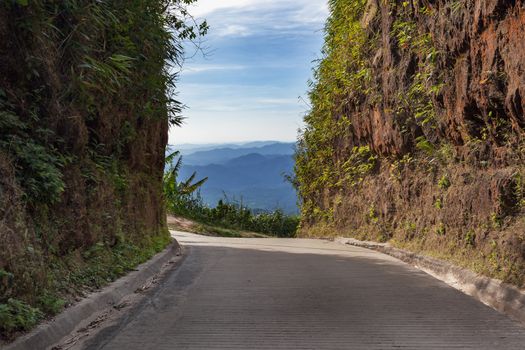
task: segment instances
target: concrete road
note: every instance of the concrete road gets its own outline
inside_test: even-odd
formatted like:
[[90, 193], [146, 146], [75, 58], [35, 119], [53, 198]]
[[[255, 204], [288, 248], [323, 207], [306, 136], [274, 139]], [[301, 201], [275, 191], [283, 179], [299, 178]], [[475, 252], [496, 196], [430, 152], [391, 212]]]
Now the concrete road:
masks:
[[316, 240], [254, 239], [233, 239], [213, 238], [175, 232], [175, 236], [185, 248], [187, 256], [180, 266], [173, 270], [151, 298], [118, 325], [101, 333], [87, 343], [87, 349], [121, 350], [230, 349], [488, 349], [525, 349], [525, 329], [504, 316], [441, 282], [393, 258], [365, 249]]

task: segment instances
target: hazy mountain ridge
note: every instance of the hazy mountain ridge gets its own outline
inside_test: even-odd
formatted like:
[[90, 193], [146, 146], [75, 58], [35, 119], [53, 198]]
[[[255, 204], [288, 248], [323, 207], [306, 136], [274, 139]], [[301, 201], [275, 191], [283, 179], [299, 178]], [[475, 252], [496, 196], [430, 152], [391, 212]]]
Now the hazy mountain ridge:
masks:
[[258, 147], [262, 147], [267, 145], [279, 143], [284, 143], [277, 141], [252, 141], [254, 142], [231, 143], [220, 143], [198, 144], [182, 144], [175, 146], [169, 146], [180, 151], [182, 155], [187, 155], [202, 151], [208, 151], [216, 149], [225, 148], [231, 148], [236, 149], [243, 148]]
[[234, 159], [248, 154], [273, 155], [288, 155], [290, 156], [294, 154], [295, 144], [293, 143], [272, 143], [261, 146], [249, 147], [238, 147], [234, 148], [230, 147], [220, 147], [209, 150], [201, 151], [197, 151], [193, 153], [183, 153], [184, 159], [184, 163], [187, 165], [197, 165], [222, 164]]
[[[273, 210], [279, 208], [288, 213], [297, 213], [297, 201], [296, 193], [291, 184], [285, 181], [284, 174], [292, 174], [294, 166], [293, 156], [295, 144], [291, 143], [277, 143], [258, 142], [249, 144], [245, 147], [239, 146], [239, 148], [220, 147], [206, 151], [198, 151], [183, 157], [183, 166], [180, 172], [180, 179], [186, 178], [194, 172], [198, 173], [198, 178], [209, 177], [208, 181], [201, 189], [201, 194], [206, 204], [214, 206], [218, 200], [226, 198], [231, 201], [241, 202], [245, 205], [255, 210]], [[263, 145], [256, 147], [248, 147], [254, 145]]]

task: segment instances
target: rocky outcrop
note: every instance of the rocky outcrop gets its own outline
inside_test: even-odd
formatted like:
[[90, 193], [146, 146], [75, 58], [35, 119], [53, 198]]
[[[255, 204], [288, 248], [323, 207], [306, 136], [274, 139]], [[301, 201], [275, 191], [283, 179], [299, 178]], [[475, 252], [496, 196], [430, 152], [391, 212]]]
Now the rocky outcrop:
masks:
[[[456, 146], [463, 146], [474, 138], [486, 138], [487, 143], [502, 147], [509, 130], [521, 134], [525, 125], [523, 109], [523, 99], [525, 84], [524, 56], [525, 48], [523, 38], [525, 27], [525, 14], [521, 1], [438, 1], [434, 2], [418, 1], [383, 4], [379, 14], [375, 9], [379, 4], [370, 0], [363, 17], [368, 23], [366, 30], [378, 36], [377, 49], [368, 59], [377, 91], [363, 104], [363, 115], [361, 119], [352, 118], [354, 140], [356, 144], [366, 142], [377, 153], [383, 155], [398, 155], [413, 147], [415, 139], [423, 134], [436, 143], [445, 140]], [[436, 117], [432, 124], [426, 127], [413, 121], [414, 117], [413, 108], [399, 111], [399, 103], [411, 103], [409, 95], [406, 102], [399, 94], [409, 92], [417, 74], [426, 74], [427, 81], [422, 82], [425, 88], [440, 87], [432, 96], [431, 100]], [[407, 122], [413, 129], [408, 135], [403, 129]], [[382, 99], [381, 103], [374, 103], [373, 99], [378, 93]], [[366, 19], [375, 14], [375, 20]]]
[[395, 244], [447, 258], [481, 272], [523, 286], [525, 282], [524, 186], [525, 70], [525, 5], [522, 1], [478, 0], [349, 1], [334, 1], [327, 28], [326, 55], [316, 72], [316, 84], [311, 93], [313, 109], [305, 119], [307, 126], [300, 138], [297, 167], [303, 201], [303, 234], [325, 234], [327, 228], [340, 234], [391, 241]]

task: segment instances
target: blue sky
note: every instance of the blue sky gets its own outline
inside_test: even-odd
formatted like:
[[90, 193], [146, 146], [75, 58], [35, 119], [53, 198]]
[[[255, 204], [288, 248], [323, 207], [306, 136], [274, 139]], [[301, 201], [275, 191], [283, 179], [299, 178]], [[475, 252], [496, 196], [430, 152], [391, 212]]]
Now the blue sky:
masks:
[[[302, 124], [302, 117], [309, 107], [299, 97], [306, 98], [307, 80], [311, 77], [312, 61], [319, 58], [323, 40], [323, 26], [328, 12], [325, 0], [201, 0], [190, 9], [197, 18], [206, 18], [211, 28], [204, 41], [206, 56], [199, 53], [185, 61], [178, 86], [180, 100], [189, 107], [183, 112], [186, 119], [183, 127], [170, 130], [170, 144], [238, 142], [257, 140], [269, 140], [292, 141], [296, 139], [298, 129]], [[194, 52], [189, 46], [187, 54], [191, 56]]]

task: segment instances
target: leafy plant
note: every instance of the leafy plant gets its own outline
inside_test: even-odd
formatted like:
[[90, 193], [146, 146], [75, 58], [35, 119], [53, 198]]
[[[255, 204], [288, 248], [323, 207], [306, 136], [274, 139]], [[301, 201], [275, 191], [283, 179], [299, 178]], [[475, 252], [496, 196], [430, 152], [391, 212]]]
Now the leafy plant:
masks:
[[[57, 149], [45, 144], [45, 139], [54, 133], [48, 129], [42, 128], [32, 128], [30, 123], [25, 121], [15, 113], [14, 107], [7, 99], [6, 95], [0, 89], [0, 134], [4, 137], [0, 138], [0, 149], [4, 150], [13, 159], [18, 180], [25, 191], [25, 198], [30, 202], [54, 203], [58, 201], [65, 185], [63, 181], [61, 169], [67, 163], [68, 155], [61, 155]], [[31, 135], [36, 130], [36, 136]], [[40, 135], [45, 135], [44, 139]]]
[[446, 228], [444, 224], [445, 223], [439, 223], [438, 227], [436, 229], [436, 234], [440, 236], [442, 236], [446, 234]]
[[474, 230], [468, 230], [465, 235], [464, 239], [467, 246], [474, 246], [475, 244], [476, 235]]
[[[0, 256], [3, 265], [0, 274], [0, 328], [3, 338], [17, 331], [30, 328], [42, 315], [59, 312], [68, 298], [86, 288], [91, 289], [116, 278], [169, 243], [169, 236], [162, 224], [144, 220], [144, 215], [130, 217], [143, 198], [156, 199], [162, 190], [159, 176], [158, 160], [164, 156], [158, 149], [169, 126], [181, 125], [183, 104], [176, 98], [176, 85], [188, 41], [193, 41], [198, 48], [198, 39], [208, 31], [207, 22], [192, 18], [189, 9], [195, 0], [82, 1], [0, 0], [1, 31], [0, 58], [0, 155], [2, 173], [9, 177], [0, 187], [0, 197], [8, 203], [2, 223], [7, 225], [8, 242], [17, 242]], [[185, 193], [196, 183], [191, 180], [185, 184]], [[153, 203], [154, 210], [161, 215], [162, 207]]]
[[369, 208], [368, 213], [368, 218], [371, 223], [376, 224], [379, 222], [379, 219], [377, 211], [375, 205], [372, 204]]
[[435, 148], [433, 144], [428, 141], [424, 136], [423, 136], [416, 138], [416, 146], [419, 150], [424, 151], [427, 155], [431, 155], [435, 152]]
[[[172, 211], [183, 202], [201, 187], [208, 179], [208, 177], [195, 181], [197, 175], [195, 171], [190, 177], [183, 181], [178, 182], [178, 177], [182, 164], [182, 158], [179, 151], [175, 151], [166, 157], [166, 164], [168, 164], [169, 168], [165, 173], [163, 179], [163, 188], [164, 196], [168, 209]], [[178, 158], [175, 163], [174, 161], [177, 156]]]
[[225, 200], [219, 200], [216, 206], [212, 208], [205, 205], [198, 193], [188, 196], [184, 196], [168, 210], [173, 214], [195, 220], [203, 224], [210, 226], [228, 229], [241, 230], [267, 234], [282, 237], [294, 237], [296, 233], [299, 223], [299, 217], [286, 215], [280, 209], [270, 212], [263, 212], [255, 213], [241, 203], [228, 202]]
[[369, 146], [365, 144], [352, 144], [342, 150], [335, 148], [348, 140], [351, 127], [351, 117], [347, 112], [354, 109], [347, 106], [361, 103], [366, 100], [381, 100], [381, 94], [376, 93], [370, 62], [379, 45], [379, 38], [367, 32], [361, 23], [367, 1], [360, 0], [329, 2], [331, 15], [327, 22], [325, 32], [325, 42], [322, 52], [323, 56], [314, 70], [314, 79], [309, 82], [310, 89], [309, 96], [312, 108], [305, 118], [306, 127], [301, 133], [297, 147], [295, 173], [297, 178], [298, 190], [302, 203], [302, 215], [305, 220], [316, 219], [329, 221], [332, 217], [331, 208], [319, 204], [326, 190], [334, 191], [346, 185], [357, 186], [376, 165], [376, 158]]
[[0, 330], [4, 333], [10, 333], [14, 331], [22, 331], [31, 329], [43, 316], [41, 311], [17, 299], [9, 298], [5, 304], [0, 304]]
[[449, 177], [445, 174], [439, 179], [438, 183], [438, 187], [443, 190], [447, 190], [451, 185], [451, 183]]
[[53, 315], [57, 314], [65, 307], [66, 301], [62, 299], [50, 292], [46, 290], [46, 291], [42, 292], [38, 299], [37, 304], [39, 305], [39, 309], [44, 313], [49, 315]]

